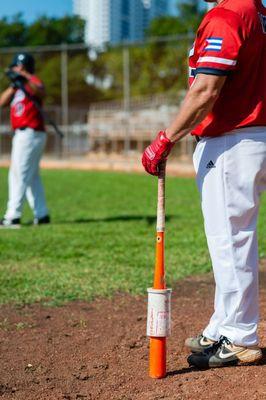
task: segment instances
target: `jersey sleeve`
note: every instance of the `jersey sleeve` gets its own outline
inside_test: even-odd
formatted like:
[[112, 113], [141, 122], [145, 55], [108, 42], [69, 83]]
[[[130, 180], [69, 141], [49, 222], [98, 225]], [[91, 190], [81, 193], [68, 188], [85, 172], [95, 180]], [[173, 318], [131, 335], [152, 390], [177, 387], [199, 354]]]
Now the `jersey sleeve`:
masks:
[[40, 80], [37, 76], [33, 75], [32, 74], [29, 80], [26, 85], [26, 88], [28, 92], [32, 95], [34, 95], [34, 94], [33, 90], [29, 84], [30, 83], [32, 83], [37, 86], [40, 91], [45, 95], [45, 88], [44, 84], [41, 79]]
[[42, 81], [37, 77], [38, 76], [32, 75], [29, 81], [31, 82], [40, 88], [43, 88], [44, 90], [44, 85]]
[[201, 26], [198, 32], [197, 39], [198, 58], [196, 66], [196, 74], [201, 73], [216, 75], [227, 75], [233, 70], [237, 69], [239, 55], [245, 39], [244, 26], [242, 19], [236, 14], [227, 10], [215, 10], [208, 18], [205, 24]]

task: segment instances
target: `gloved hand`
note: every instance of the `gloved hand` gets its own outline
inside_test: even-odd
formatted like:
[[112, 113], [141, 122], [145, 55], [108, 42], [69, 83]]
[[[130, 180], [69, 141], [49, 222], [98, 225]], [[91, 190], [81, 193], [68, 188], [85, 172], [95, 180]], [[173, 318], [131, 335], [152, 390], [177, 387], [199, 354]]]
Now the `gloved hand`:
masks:
[[24, 86], [22, 82], [19, 80], [15, 81], [10, 83], [10, 87], [12, 87], [14, 89], [22, 89], [20, 88]]
[[165, 131], [160, 131], [155, 139], [145, 150], [142, 157], [142, 163], [145, 169], [149, 174], [157, 176], [159, 175], [159, 169], [160, 163], [165, 162], [171, 150], [175, 143], [170, 141], [166, 136]]
[[23, 75], [17, 72], [12, 69], [7, 69], [5, 72], [7, 77], [9, 78], [11, 82], [11, 86], [16, 89], [21, 88], [27, 81], [26, 77]]

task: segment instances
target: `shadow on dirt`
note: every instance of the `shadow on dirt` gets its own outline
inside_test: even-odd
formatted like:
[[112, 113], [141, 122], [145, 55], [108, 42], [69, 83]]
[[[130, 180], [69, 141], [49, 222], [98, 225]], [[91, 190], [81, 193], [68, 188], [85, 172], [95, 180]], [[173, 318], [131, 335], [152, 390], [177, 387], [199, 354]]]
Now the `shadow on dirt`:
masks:
[[188, 368], [184, 368], [177, 370], [169, 371], [167, 374], [167, 378], [168, 376], [170, 377], [174, 376], [181, 375], [193, 372], [198, 371], [198, 369], [193, 367], [186, 367]]
[[266, 364], [266, 347], [262, 348], [261, 348], [263, 356], [263, 357], [260, 363], [264, 365]]

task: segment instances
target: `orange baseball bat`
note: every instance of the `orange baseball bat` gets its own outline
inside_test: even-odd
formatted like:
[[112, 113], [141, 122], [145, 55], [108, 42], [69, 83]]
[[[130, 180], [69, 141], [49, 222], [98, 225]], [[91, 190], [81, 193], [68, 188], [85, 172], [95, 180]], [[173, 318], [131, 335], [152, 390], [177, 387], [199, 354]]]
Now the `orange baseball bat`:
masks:
[[[161, 164], [158, 180], [158, 190], [157, 213], [156, 254], [153, 289], [160, 289], [158, 290], [166, 289], [165, 276], [164, 253], [164, 243], [165, 221], [165, 171], [166, 163]], [[162, 378], [166, 376], [166, 337], [150, 337], [149, 371], [150, 378]]]

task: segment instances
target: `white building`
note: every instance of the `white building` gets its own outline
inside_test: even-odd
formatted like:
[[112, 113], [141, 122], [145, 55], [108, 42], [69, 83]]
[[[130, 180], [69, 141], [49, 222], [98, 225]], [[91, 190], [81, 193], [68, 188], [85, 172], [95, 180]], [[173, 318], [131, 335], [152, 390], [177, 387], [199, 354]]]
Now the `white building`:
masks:
[[78, 15], [86, 21], [85, 34], [85, 42], [97, 47], [110, 41], [110, 23], [109, 0], [73, 0], [73, 8], [74, 14]]
[[85, 39], [88, 44], [97, 47], [102, 47], [105, 43], [117, 44], [126, 41], [133, 41], [142, 40], [144, 36], [145, 30], [150, 20], [161, 15], [167, 14], [169, 10], [168, 5], [169, 0], [73, 0], [73, 6], [74, 14], [78, 15], [86, 21], [86, 28]]

